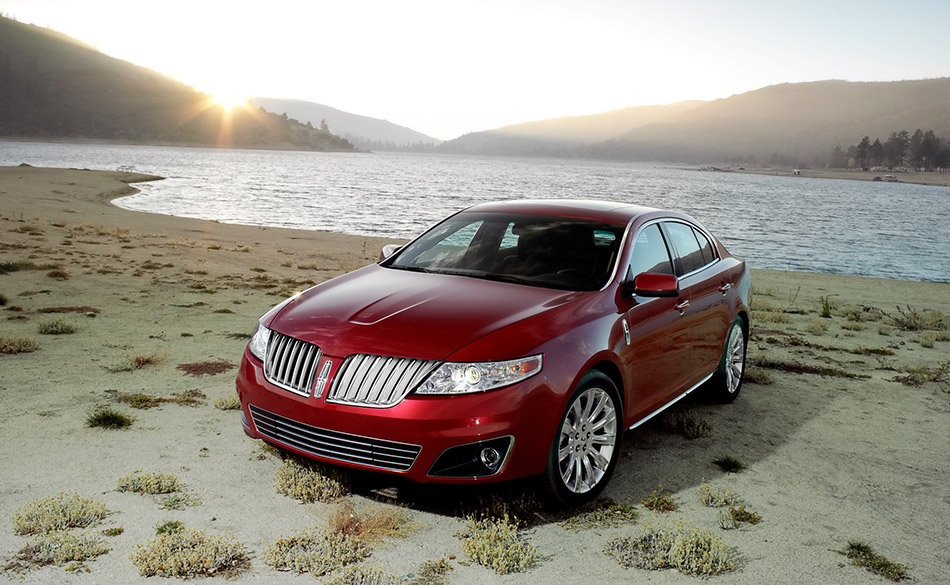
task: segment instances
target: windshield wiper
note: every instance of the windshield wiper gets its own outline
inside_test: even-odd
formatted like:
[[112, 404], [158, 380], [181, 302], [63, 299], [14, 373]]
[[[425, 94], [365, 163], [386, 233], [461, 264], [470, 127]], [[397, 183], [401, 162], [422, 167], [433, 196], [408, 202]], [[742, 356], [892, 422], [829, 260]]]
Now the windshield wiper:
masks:
[[389, 268], [408, 271], [426, 273], [434, 272], [424, 267], [418, 266], [410, 266], [402, 265], [390, 264], [383, 267]]
[[482, 278], [489, 280], [534, 286], [538, 286], [538, 283], [531, 279], [525, 277], [512, 274], [496, 273], [485, 273]]

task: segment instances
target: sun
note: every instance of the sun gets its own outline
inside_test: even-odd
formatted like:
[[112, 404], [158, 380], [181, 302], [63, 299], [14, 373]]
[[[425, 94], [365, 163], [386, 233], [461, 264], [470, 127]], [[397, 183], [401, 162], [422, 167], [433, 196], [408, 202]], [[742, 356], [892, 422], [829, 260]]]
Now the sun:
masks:
[[243, 105], [247, 103], [247, 99], [243, 96], [235, 93], [224, 92], [226, 93], [215, 93], [213, 97], [215, 102], [223, 106], [226, 110], [230, 110], [237, 106]]

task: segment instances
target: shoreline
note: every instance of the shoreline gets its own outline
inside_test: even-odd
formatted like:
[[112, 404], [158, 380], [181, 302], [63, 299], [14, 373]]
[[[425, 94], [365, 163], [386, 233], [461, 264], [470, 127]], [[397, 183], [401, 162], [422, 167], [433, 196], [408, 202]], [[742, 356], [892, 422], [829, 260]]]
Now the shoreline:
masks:
[[741, 170], [735, 169], [719, 172], [732, 172], [750, 174], [813, 179], [829, 179], [863, 181], [873, 182], [875, 177], [881, 177], [891, 174], [895, 175], [898, 183], [912, 184], [941, 187], [950, 187], [950, 173], [928, 172], [907, 172], [897, 173], [886, 171], [877, 172], [863, 171], [854, 171], [839, 169], [800, 169], [798, 175], [794, 174], [793, 169], [754, 169], [746, 168]]
[[[289, 294], [375, 261], [386, 239], [314, 231], [240, 225], [127, 210], [109, 203], [134, 189], [135, 173], [7, 166], [0, 169], [0, 336], [35, 339], [36, 351], [0, 355], [0, 442], [0, 469], [9, 470], [0, 497], [0, 517], [9, 518], [30, 501], [69, 491], [104, 502], [109, 514], [95, 530], [121, 528], [121, 534], [105, 537], [110, 551], [69, 572], [64, 566], [35, 567], [15, 577], [27, 584], [152, 583], [128, 559], [164, 522], [177, 521], [212, 534], [230, 533], [250, 551], [251, 569], [240, 577], [241, 583], [298, 583], [302, 577], [267, 566], [263, 552], [278, 539], [310, 526], [323, 528], [342, 503], [302, 504], [274, 490], [282, 459], [242, 433], [239, 411], [215, 408], [214, 402], [234, 395], [234, 371], [194, 376], [180, 366], [216, 362], [237, 366], [258, 317]], [[862, 585], [875, 577], [837, 553], [851, 540], [865, 541], [891, 561], [909, 564], [909, 576], [923, 583], [940, 582], [950, 561], [943, 532], [950, 523], [950, 459], [950, 394], [934, 381], [908, 386], [894, 379], [945, 363], [950, 345], [933, 331], [903, 331], [892, 320], [909, 311], [950, 313], [950, 284], [753, 269], [753, 329], [748, 358], [757, 367], [760, 384], [747, 380], [740, 397], [730, 405], [712, 405], [696, 397], [675, 409], [708, 425], [708, 435], [689, 439], [655, 420], [625, 435], [618, 467], [603, 496], [635, 508], [640, 519], [574, 531], [547, 517], [518, 532], [539, 551], [540, 559], [525, 572], [501, 577], [467, 556], [457, 535], [467, 525], [459, 501], [478, 511], [491, 496], [515, 507], [519, 486], [483, 486], [473, 494], [445, 486], [414, 490], [374, 475], [382, 490], [355, 487], [345, 499], [358, 511], [381, 509], [406, 513], [414, 529], [375, 548], [366, 563], [396, 575], [419, 575], [423, 563], [444, 560], [451, 568], [447, 585], [560, 583], [568, 573], [581, 582], [611, 583], [639, 581], [670, 585], [696, 582], [672, 569], [657, 571], [625, 568], [602, 552], [610, 538], [633, 536], [654, 518], [710, 531], [738, 555], [737, 569], [716, 576], [716, 584], [835, 582], [844, 585]], [[119, 479], [136, 470], [175, 473], [196, 501], [179, 509], [163, 508], [159, 499], [117, 490]], [[720, 509], [704, 506], [697, 492], [703, 483], [733, 491], [763, 522], [729, 531], [720, 527]], [[86, 417], [105, 406], [135, 418], [128, 430], [109, 430], [86, 427]], [[27, 542], [7, 521], [0, 529], [0, 553], [6, 565]], [[662, 515], [650, 512], [640, 502], [660, 486], [671, 493], [679, 509]], [[137, 393], [170, 400], [145, 410], [118, 399]], [[712, 462], [727, 455], [746, 465], [740, 473], [725, 473]], [[40, 327], [58, 319], [75, 329], [73, 333], [41, 334]], [[193, 407], [171, 401], [182, 395], [200, 396]], [[819, 315], [824, 302], [833, 307], [828, 318]]]

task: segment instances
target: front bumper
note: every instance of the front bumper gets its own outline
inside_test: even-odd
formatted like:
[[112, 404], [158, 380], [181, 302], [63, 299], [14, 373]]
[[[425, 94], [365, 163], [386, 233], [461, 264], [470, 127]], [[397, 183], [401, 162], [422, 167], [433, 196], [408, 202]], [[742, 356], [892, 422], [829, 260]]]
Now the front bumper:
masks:
[[[482, 393], [448, 396], [409, 396], [391, 408], [371, 408], [326, 402], [325, 396], [302, 396], [277, 387], [265, 380], [261, 362], [246, 350], [236, 382], [242, 405], [244, 430], [249, 436], [262, 439], [312, 459], [349, 467], [399, 475], [418, 482], [469, 483], [505, 480], [537, 474], [543, 471], [563, 407], [544, 379], [543, 373], [515, 385]], [[480, 457], [485, 449], [493, 449], [499, 458]]]

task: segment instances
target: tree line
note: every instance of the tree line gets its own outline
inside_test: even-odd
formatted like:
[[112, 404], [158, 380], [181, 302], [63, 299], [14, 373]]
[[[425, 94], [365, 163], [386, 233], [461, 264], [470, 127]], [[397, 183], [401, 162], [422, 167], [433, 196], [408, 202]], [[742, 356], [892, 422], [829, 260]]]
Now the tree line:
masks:
[[924, 131], [918, 129], [912, 134], [905, 130], [891, 133], [883, 143], [878, 137], [872, 142], [868, 136], [864, 136], [857, 144], [850, 145], [845, 149], [839, 146], [834, 147], [831, 155], [830, 168], [859, 168], [865, 170], [875, 167], [885, 167], [894, 169], [909, 168], [919, 171], [942, 171], [950, 168], [950, 141], [937, 137], [933, 130]]

